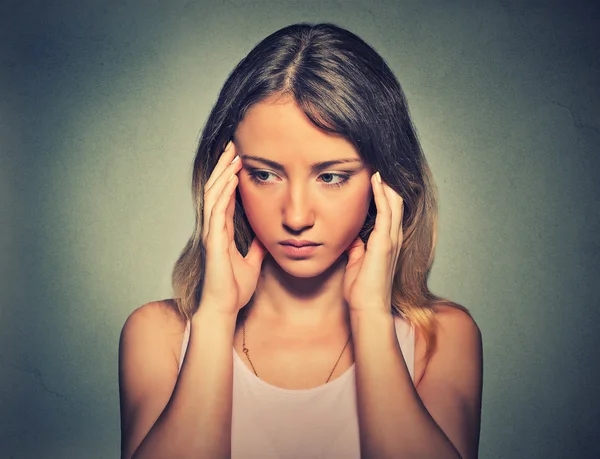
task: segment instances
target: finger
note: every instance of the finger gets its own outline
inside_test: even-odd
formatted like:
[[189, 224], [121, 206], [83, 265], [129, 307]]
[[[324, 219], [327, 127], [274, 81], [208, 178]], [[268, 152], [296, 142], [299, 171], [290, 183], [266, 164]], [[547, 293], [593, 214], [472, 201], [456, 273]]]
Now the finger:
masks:
[[207, 240], [207, 244], [221, 252], [225, 252], [229, 246], [228, 236], [225, 222], [225, 218], [226, 209], [230, 200], [231, 195], [234, 191], [238, 181], [238, 177], [234, 174], [230, 181], [225, 184], [223, 191], [215, 203], [211, 213], [208, 229]]
[[266, 248], [264, 246], [259, 239], [255, 236], [247, 253], [245, 259], [250, 265], [260, 269], [263, 260], [267, 252]]
[[235, 229], [233, 220], [234, 216], [236, 201], [236, 194], [234, 189], [230, 196], [227, 207], [225, 213], [225, 223], [228, 237], [228, 241], [233, 242], [234, 238], [234, 229]]
[[388, 238], [391, 226], [391, 209], [387, 199], [383, 190], [383, 184], [379, 182], [378, 177], [379, 173], [377, 173], [372, 176], [371, 180], [373, 189], [374, 199], [376, 204], [377, 212], [374, 229], [373, 231], [380, 237], [384, 236]]
[[[231, 163], [227, 167], [214, 183], [210, 189], [205, 189], [204, 194], [204, 200], [203, 215], [204, 219], [203, 238], [207, 235], [208, 230], [213, 207], [223, 192], [223, 191], [227, 185], [229, 179], [239, 171], [241, 167], [241, 161], [238, 156], [236, 161]], [[226, 204], [227, 206], [228, 200]]]
[[232, 161], [236, 154], [236, 150], [234, 142], [230, 140], [225, 149], [222, 153], [205, 186], [205, 189], [208, 190], [220, 176], [227, 167]]
[[347, 266], [350, 266], [359, 260], [364, 255], [365, 251], [365, 245], [360, 237], [357, 237], [353, 242], [347, 249], [348, 255]]
[[399, 238], [400, 227], [401, 225], [402, 199], [390, 186], [383, 182], [383, 190], [391, 210], [391, 219], [389, 235], [393, 245], [397, 245]]
[[403, 240], [403, 225], [404, 205], [404, 201], [402, 197], [400, 196], [399, 212], [399, 216], [398, 239], [400, 245], [401, 245]]

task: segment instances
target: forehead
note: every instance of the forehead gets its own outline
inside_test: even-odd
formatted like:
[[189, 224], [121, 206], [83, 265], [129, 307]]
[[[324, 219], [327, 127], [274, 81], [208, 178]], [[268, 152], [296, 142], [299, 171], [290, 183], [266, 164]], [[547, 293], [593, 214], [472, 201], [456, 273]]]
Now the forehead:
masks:
[[341, 136], [327, 132], [314, 125], [292, 98], [271, 97], [252, 106], [238, 125], [234, 137], [236, 147], [241, 154], [261, 156], [276, 160], [294, 159], [303, 160], [310, 163], [320, 160], [329, 160], [347, 158], [361, 158], [351, 142]]

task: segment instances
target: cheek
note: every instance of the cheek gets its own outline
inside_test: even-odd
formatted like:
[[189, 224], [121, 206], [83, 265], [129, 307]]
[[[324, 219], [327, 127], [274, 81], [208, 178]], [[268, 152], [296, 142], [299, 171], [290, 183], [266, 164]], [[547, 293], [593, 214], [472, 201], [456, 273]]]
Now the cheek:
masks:
[[347, 249], [350, 244], [356, 239], [364, 225], [372, 198], [367, 191], [362, 190], [354, 193], [350, 193], [342, 197], [323, 210], [324, 220], [330, 248], [336, 253], [340, 253]]
[[364, 224], [369, 208], [370, 203], [372, 199], [372, 195], [368, 193], [356, 193], [345, 198], [332, 207], [331, 212], [332, 220], [336, 221], [340, 228], [349, 233], [350, 237], [354, 238]]

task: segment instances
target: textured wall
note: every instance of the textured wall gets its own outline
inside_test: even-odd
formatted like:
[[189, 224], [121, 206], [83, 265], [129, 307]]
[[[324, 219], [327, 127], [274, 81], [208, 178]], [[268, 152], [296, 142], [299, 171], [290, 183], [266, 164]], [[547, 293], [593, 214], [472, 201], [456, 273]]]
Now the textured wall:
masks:
[[600, 189], [597, 183], [600, 113], [598, 8], [590, 2], [544, 1], [475, 1], [213, 2], [20, 1], [2, 1], [0, 8], [0, 264], [0, 456], [8, 458], [115, 458], [119, 450], [117, 355], [119, 332], [129, 312], [145, 302], [170, 297], [170, 269], [191, 230], [193, 220], [189, 184], [192, 157], [197, 136], [229, 71], [260, 39], [284, 25], [301, 21], [331, 21], [358, 33], [382, 54], [402, 82], [440, 193], [439, 245], [430, 284], [433, 291], [469, 307], [483, 332], [485, 359], [484, 399], [480, 453], [482, 458], [600, 458], [598, 440], [600, 403], [597, 391], [600, 312], [597, 287], [599, 276]]

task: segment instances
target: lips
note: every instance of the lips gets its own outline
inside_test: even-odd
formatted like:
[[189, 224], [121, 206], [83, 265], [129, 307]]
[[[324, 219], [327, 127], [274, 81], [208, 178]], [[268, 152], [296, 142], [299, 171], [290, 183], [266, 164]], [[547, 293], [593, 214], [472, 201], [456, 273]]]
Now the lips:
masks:
[[298, 241], [292, 240], [286, 240], [279, 243], [283, 245], [288, 245], [296, 247], [315, 246], [319, 245], [321, 244], [315, 242], [303, 240]]
[[320, 244], [315, 244], [315, 243], [298, 246], [293, 245], [289, 243], [282, 244], [281, 252], [293, 259], [297, 260], [310, 258], [317, 251]]

